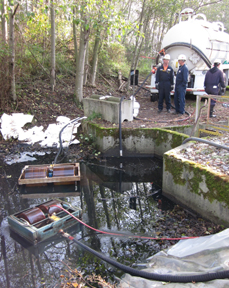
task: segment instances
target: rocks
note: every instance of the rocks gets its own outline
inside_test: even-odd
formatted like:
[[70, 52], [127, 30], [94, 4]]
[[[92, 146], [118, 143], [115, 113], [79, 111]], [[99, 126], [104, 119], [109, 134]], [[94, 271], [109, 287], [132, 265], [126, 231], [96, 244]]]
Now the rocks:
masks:
[[[210, 168], [214, 170], [215, 172], [223, 174], [229, 175], [229, 151], [225, 149], [216, 147], [211, 145], [199, 142], [194, 142], [196, 143], [190, 143], [189, 147], [185, 149], [182, 149], [179, 154], [184, 158], [188, 160], [191, 160]], [[209, 142], [213, 142], [224, 146], [228, 145], [229, 141], [229, 133], [225, 133], [223, 137], [216, 138], [212, 137], [207, 139]]]

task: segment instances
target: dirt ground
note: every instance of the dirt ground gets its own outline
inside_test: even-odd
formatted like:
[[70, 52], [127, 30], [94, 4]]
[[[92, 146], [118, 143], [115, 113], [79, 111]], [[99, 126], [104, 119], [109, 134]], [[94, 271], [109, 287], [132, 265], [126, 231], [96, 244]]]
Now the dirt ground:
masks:
[[[51, 92], [49, 81], [39, 79], [30, 83], [24, 83], [20, 92], [17, 103], [9, 103], [1, 112], [1, 114], [21, 113], [34, 115], [34, 119], [31, 124], [27, 124], [25, 128], [30, 128], [33, 126], [43, 126], [45, 130], [49, 124], [55, 123], [58, 116], [68, 116], [71, 120], [84, 115], [82, 106], [77, 106], [74, 100], [74, 79], [64, 80], [65, 85], [58, 83], [55, 92]], [[139, 113], [136, 119], [130, 122], [123, 122], [122, 127], [134, 128], [143, 127], [161, 127], [194, 124], [195, 101], [195, 97], [186, 97], [186, 110], [189, 114], [178, 116], [174, 114], [168, 114], [165, 108], [162, 113], [158, 114], [157, 109], [157, 102], [151, 102], [150, 93], [142, 88], [136, 96], [136, 100], [140, 105]], [[174, 209], [163, 216], [157, 224], [158, 235], [169, 227], [171, 233], [167, 231], [171, 237], [180, 237], [183, 235], [198, 236], [216, 233], [223, 230], [224, 227], [202, 219], [195, 215], [190, 214], [190, 212], [183, 209], [177, 205]], [[101, 79], [97, 82], [97, 87], [84, 86], [84, 97], [89, 97], [93, 94], [108, 95], [116, 96], [121, 98], [126, 93], [118, 91], [118, 82], [116, 78], [112, 78], [108, 80], [111, 85]], [[16, 140], [11, 140], [5, 141], [0, 134], [0, 158], [4, 158], [5, 154], [16, 153], [31, 150], [42, 150], [38, 144], [27, 147], [21, 144]], [[71, 145], [69, 151], [71, 155], [77, 155], [79, 160], [93, 155], [93, 145], [89, 145], [80, 139], [80, 145]], [[216, 117], [212, 121], [217, 122], [228, 119], [229, 115], [229, 107], [223, 107], [222, 103], [226, 101], [225, 99], [220, 103], [216, 104]], [[94, 119], [93, 121], [107, 127], [114, 127], [113, 123], [107, 122], [101, 119]], [[169, 243], [159, 242], [159, 249], [166, 249], [173, 242]], [[207, 114], [205, 107], [201, 115], [201, 122], [205, 122]]]
[[[0, 114], [22, 113], [34, 115], [33, 123], [25, 125], [27, 129], [33, 126], [43, 126], [45, 130], [48, 125], [55, 122], [57, 116], [68, 116], [71, 120], [84, 115], [83, 109], [82, 105], [77, 105], [74, 101], [74, 88], [75, 86], [74, 79], [68, 79], [57, 83], [55, 92], [51, 92], [49, 80], [44, 80], [38, 79], [28, 83], [22, 83], [20, 92], [18, 90], [18, 99], [16, 103], [9, 103]], [[149, 80], [136, 95], [136, 101], [140, 104], [139, 115], [132, 121], [125, 121], [121, 124], [123, 128], [156, 127], [161, 127], [183, 125], [193, 124], [195, 116], [195, 108], [196, 102], [194, 96], [187, 96], [185, 109], [189, 113], [179, 116], [172, 113], [167, 113], [164, 102], [164, 109], [160, 115], [157, 111], [158, 102], [152, 102], [150, 92], [145, 89], [145, 85], [150, 85]], [[83, 92], [85, 97], [89, 97], [94, 94], [98, 94], [103, 96], [110, 95], [121, 98], [125, 93], [118, 91], [119, 84], [117, 77], [113, 77], [105, 81], [101, 77], [97, 82], [97, 87], [85, 86]], [[221, 99], [221, 102], [217, 102], [215, 111], [217, 118], [211, 118], [211, 122], [217, 123], [228, 119], [229, 115], [229, 107], [223, 107], [222, 104], [228, 99]], [[19, 149], [16, 140], [4, 141], [0, 134], [0, 155], [11, 152], [11, 150]], [[105, 127], [115, 127], [115, 124], [96, 118], [91, 120]], [[207, 108], [203, 108], [201, 113], [200, 122], [206, 122], [207, 118]], [[171, 102], [174, 107], [173, 97]], [[200, 105], [204, 105], [203, 100]], [[82, 146], [77, 148], [82, 150]], [[91, 153], [88, 149], [86, 153]], [[171, 112], [176, 111], [172, 108]], [[37, 148], [35, 144], [33, 149]], [[126, 98], [130, 97], [126, 94]], [[78, 156], [83, 158], [83, 155]]]

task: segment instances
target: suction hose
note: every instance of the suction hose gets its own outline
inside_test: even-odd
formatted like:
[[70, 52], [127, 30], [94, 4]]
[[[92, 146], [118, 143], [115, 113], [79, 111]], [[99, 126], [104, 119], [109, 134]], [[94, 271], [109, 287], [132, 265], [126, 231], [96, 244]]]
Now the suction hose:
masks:
[[57, 160], [60, 154], [63, 149], [61, 135], [65, 128], [69, 125], [75, 122], [77, 122], [87, 117], [84, 116], [82, 117], [78, 117], [75, 119], [74, 119], [68, 123], [60, 130], [59, 135], [59, 139], [60, 147], [56, 156], [53, 162], [53, 164], [56, 164], [57, 162]]
[[62, 230], [58, 231], [66, 238], [73, 241], [84, 249], [93, 254], [97, 257], [126, 273], [128, 273], [131, 275], [141, 277], [147, 279], [166, 282], [186, 283], [193, 282], [203, 282], [212, 280], [217, 279], [222, 279], [229, 278], [229, 270], [218, 272], [201, 274], [197, 275], [190, 275], [184, 276], [152, 273], [140, 270], [135, 269], [122, 264], [96, 251], [82, 243]]
[[208, 144], [214, 146], [218, 148], [225, 149], [229, 151], [229, 146], [227, 146], [219, 144], [203, 139], [195, 137], [190, 137], [186, 139], [185, 139], [182, 144], [184, 144], [190, 141], [196, 141]]
[[152, 71], [150, 71], [150, 72], [147, 76], [143, 82], [137, 90], [133, 95], [133, 97], [137, 94], [147, 80], [152, 74]]

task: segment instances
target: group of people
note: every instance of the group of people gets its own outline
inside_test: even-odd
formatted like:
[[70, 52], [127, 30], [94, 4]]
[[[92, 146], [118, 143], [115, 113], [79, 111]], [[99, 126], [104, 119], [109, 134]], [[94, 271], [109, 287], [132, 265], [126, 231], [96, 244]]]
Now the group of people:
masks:
[[[155, 84], [156, 88], [159, 92], [158, 107], [158, 113], [161, 113], [163, 109], [163, 103], [165, 98], [166, 108], [168, 113], [171, 113], [171, 98], [170, 93], [174, 88], [174, 72], [171, 66], [169, 66], [170, 56], [169, 54], [165, 54], [163, 58], [163, 62], [161, 66], [157, 70]], [[180, 54], [178, 58], [179, 67], [176, 76], [174, 96], [175, 114], [185, 114], [185, 98], [186, 90], [188, 83], [188, 77], [189, 73], [188, 68], [185, 63], [187, 57], [183, 54]], [[205, 92], [212, 95], [220, 95], [221, 89], [225, 89], [225, 81], [223, 73], [219, 68], [220, 68], [221, 61], [217, 58], [214, 62], [214, 67], [212, 68], [206, 73], [204, 82]], [[216, 117], [213, 115], [213, 111], [216, 101], [213, 99], [211, 99], [210, 110], [210, 117]]]

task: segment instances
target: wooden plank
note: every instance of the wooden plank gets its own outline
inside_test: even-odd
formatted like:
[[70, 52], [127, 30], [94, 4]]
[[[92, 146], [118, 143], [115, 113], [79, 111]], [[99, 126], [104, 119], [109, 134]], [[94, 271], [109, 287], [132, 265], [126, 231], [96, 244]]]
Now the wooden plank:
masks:
[[19, 196], [23, 199], [35, 199], [39, 198], [56, 197], [66, 197], [75, 196], [79, 196], [82, 194], [79, 192], [69, 192], [65, 193], [40, 193], [26, 194], [22, 194]]

